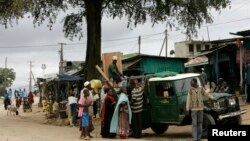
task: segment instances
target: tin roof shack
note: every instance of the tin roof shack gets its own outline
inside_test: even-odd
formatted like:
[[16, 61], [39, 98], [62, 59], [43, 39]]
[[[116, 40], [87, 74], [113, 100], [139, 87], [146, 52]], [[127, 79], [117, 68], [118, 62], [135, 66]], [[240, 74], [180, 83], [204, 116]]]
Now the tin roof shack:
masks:
[[127, 76], [136, 75], [140, 75], [151, 74], [160, 72], [169, 71], [180, 73], [182, 73], [185, 71], [184, 68], [184, 64], [187, 60], [187, 58], [181, 58], [169, 57], [157, 56], [141, 54], [131, 54], [129, 55], [124, 55], [122, 60], [123, 74]]
[[[39, 90], [41, 94], [40, 101], [41, 104], [42, 97], [45, 97], [50, 104], [54, 104], [52, 103], [56, 100], [62, 101], [67, 100], [68, 94], [67, 96], [68, 90], [68, 89], [75, 85], [75, 88], [77, 88], [75, 93], [78, 94], [79, 94], [80, 89], [79, 88], [81, 87], [82, 81], [83, 78], [78, 75], [79, 72], [70, 72], [72, 73], [66, 72], [68, 73], [61, 73], [48, 75], [47, 77], [43, 78], [37, 78], [37, 81], [39, 85]], [[76, 96], [78, 96], [77, 94]]]
[[[241, 84], [242, 79], [241, 77], [242, 73], [240, 65], [240, 61], [237, 61], [240, 55], [241, 46], [240, 48], [237, 42], [238, 42], [239, 38], [231, 38], [229, 39], [215, 40], [210, 42], [213, 44], [213, 48], [200, 54], [200, 55], [204, 55], [208, 57], [208, 63], [206, 67], [205, 68], [209, 71], [210, 77], [209, 81], [215, 81], [218, 85], [219, 81], [219, 78], [222, 78], [227, 81], [228, 84], [230, 88], [230, 93], [234, 93], [240, 89], [239, 84]], [[245, 40], [248, 38], [240, 38], [240, 40]]]
[[[242, 53], [241, 55], [239, 49], [237, 52], [237, 63], [239, 63], [240, 65], [240, 58], [244, 58], [241, 61], [242, 61], [241, 68], [242, 72], [244, 72], [244, 74], [242, 74], [242, 77], [246, 83], [244, 83], [244, 92], [246, 96], [248, 92], [248, 94], [249, 94], [250, 88], [249, 89], [250, 81], [250, 30], [246, 30], [244, 31], [240, 31], [236, 33], [229, 33], [231, 34], [239, 36], [241, 36], [244, 38], [239, 38], [237, 43], [240, 45], [242, 52], [243, 50], [243, 55]], [[250, 100], [249, 95], [247, 97], [247, 102], [250, 102]]]

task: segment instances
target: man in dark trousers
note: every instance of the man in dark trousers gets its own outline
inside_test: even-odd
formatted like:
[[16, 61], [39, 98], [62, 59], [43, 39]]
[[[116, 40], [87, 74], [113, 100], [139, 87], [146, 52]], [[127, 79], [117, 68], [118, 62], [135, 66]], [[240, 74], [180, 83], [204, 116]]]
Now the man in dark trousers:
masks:
[[143, 100], [144, 84], [139, 84], [137, 79], [133, 78], [132, 79], [132, 80], [135, 86], [132, 90], [131, 93], [131, 101], [132, 119], [132, 129], [133, 137], [137, 138], [141, 138], [142, 134], [142, 120], [141, 116], [143, 108]]

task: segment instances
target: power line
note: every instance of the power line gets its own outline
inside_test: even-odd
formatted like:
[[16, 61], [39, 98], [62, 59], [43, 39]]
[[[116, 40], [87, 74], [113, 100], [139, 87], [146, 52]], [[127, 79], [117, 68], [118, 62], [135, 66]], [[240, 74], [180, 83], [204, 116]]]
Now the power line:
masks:
[[[24, 48], [33, 48], [48, 47], [58, 47], [58, 45], [56, 44], [49, 44], [45, 45], [29, 45], [13, 46], [0, 46], [0, 49], [12, 49], [21, 48], [19, 49]], [[112, 39], [108, 40], [104, 40], [101, 42], [112, 42], [124, 40], [134, 39], [138, 38], [138, 36], [136, 37], [135, 35], [134, 37], [120, 38]], [[148, 34], [142, 35], [142, 38], [147, 38], [158, 35], [163, 34], [163, 32], [159, 32], [161, 33]], [[68, 44], [64, 46], [77, 45], [88, 44], [85, 42], [80, 42], [78, 43], [66, 43]]]
[[[56, 44], [46, 44], [48, 45], [44, 44], [46, 45], [28, 45], [12, 46], [0, 46], [0, 49], [18, 49], [29, 48], [33, 48], [50, 47], [58, 47], [58, 45]], [[225, 22], [210, 24], [202, 26], [200, 27], [214, 26], [226, 24], [248, 20], [250, 19], [250, 17], [246, 17], [248, 18], [244, 18], [236, 20], [229, 21]], [[109, 42], [113, 42], [117, 41], [133, 39], [137, 39], [138, 37], [139, 36], [135, 36], [133, 37], [119, 38], [107, 40], [103, 40], [102, 43]], [[162, 34], [163, 36], [163, 32], [159, 32], [161, 33], [147, 34], [145, 34], [140, 37], [145, 39], [148, 38], [149, 38], [153, 36], [160, 35]], [[69, 43], [65, 46], [77, 45], [88, 44], [84, 42], [80, 42], [78, 43]], [[181, 30], [185, 30], [184, 27], [183, 29], [179, 29]], [[172, 32], [174, 31], [170, 31], [168, 32]]]
[[250, 17], [246, 17], [248, 18], [244, 18], [236, 20], [224, 22], [213, 24], [208, 25], [204, 26], [201, 27], [214, 26], [215, 26], [223, 24], [227, 24], [241, 21], [248, 20], [250, 19]]

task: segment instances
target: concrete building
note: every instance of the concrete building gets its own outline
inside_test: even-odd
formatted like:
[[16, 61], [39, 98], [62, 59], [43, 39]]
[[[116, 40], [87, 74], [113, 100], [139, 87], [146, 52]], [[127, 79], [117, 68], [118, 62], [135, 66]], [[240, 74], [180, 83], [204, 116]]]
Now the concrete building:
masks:
[[209, 41], [198, 41], [188, 40], [190, 41], [186, 41], [176, 42], [175, 45], [175, 57], [184, 58], [191, 58], [198, 55], [203, 51], [211, 49], [213, 47], [211, 42]]

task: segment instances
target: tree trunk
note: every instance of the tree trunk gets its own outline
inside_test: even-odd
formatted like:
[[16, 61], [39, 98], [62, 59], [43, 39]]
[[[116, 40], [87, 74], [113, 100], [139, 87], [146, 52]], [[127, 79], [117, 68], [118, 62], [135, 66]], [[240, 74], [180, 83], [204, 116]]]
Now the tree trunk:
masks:
[[87, 32], [87, 42], [86, 61], [84, 73], [85, 75], [84, 79], [89, 81], [89, 80], [98, 78], [99, 73], [98, 72], [95, 68], [95, 65], [99, 65], [100, 67], [101, 61], [101, 29], [102, 9], [102, 5], [100, 0], [86, 0], [85, 3], [86, 12]]

